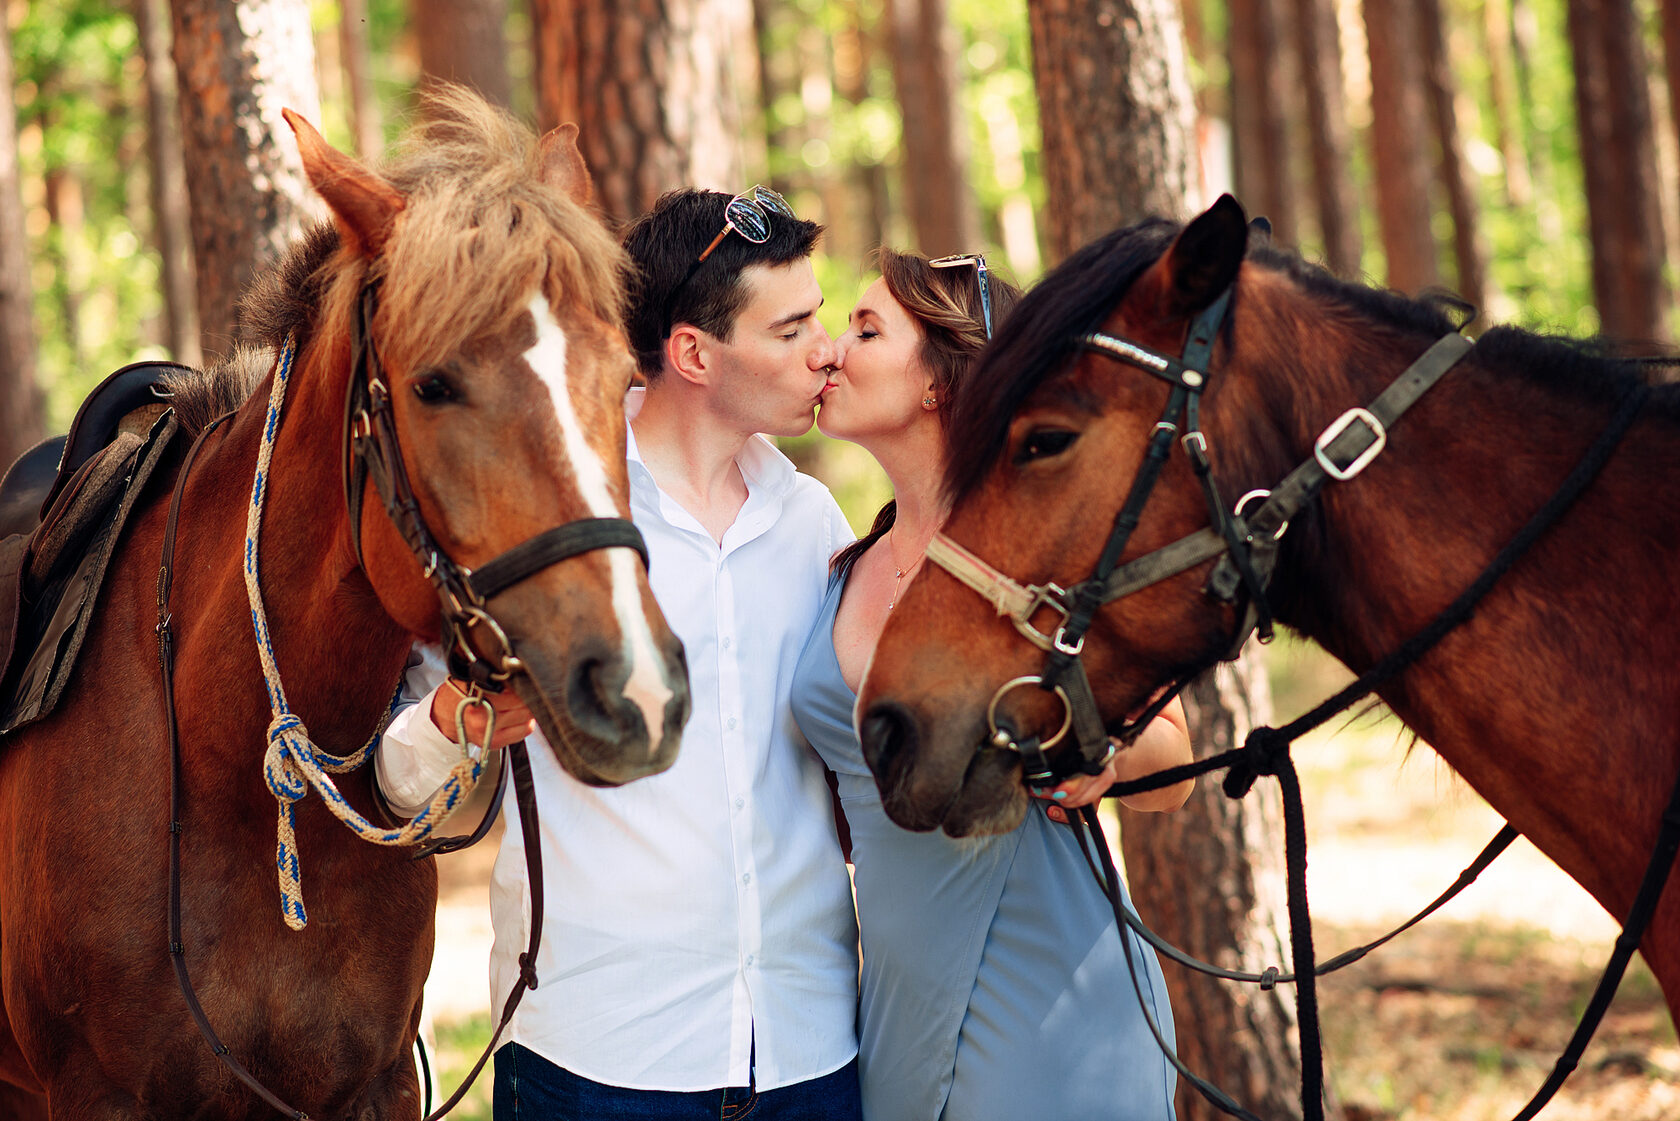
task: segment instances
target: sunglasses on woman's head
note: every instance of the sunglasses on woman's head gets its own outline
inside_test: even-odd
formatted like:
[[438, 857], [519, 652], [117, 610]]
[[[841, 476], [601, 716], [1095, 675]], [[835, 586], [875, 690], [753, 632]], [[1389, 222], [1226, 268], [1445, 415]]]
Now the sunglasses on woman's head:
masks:
[[985, 334], [988, 340], [992, 337], [993, 331], [991, 298], [989, 288], [989, 279], [986, 261], [982, 254], [958, 254], [928, 261], [931, 268], [946, 268], [969, 265], [976, 266]]

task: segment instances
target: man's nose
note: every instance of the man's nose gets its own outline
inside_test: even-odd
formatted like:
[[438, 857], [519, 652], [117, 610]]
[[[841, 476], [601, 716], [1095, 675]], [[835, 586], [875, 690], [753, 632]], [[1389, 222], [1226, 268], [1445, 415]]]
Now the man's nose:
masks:
[[820, 370], [832, 365], [838, 365], [841, 359], [840, 353], [834, 341], [828, 334], [826, 328], [819, 326], [820, 340], [811, 353], [809, 361], [810, 368], [814, 370]]

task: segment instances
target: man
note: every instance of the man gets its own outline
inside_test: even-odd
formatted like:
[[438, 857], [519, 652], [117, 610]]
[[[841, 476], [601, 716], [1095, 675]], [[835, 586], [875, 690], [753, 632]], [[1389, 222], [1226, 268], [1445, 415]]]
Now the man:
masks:
[[[562, 772], [543, 744], [531, 745], [541, 816], [546, 908], [536, 988], [526, 994], [496, 1058], [495, 1111], [498, 1119], [589, 1117], [849, 1119], [859, 1117], [855, 1060], [856, 930], [850, 892], [822, 767], [796, 730], [787, 705], [792, 671], [823, 598], [829, 555], [852, 537], [839, 508], [821, 484], [798, 473], [764, 436], [795, 436], [809, 429], [835, 351], [815, 314], [823, 299], [808, 258], [821, 227], [798, 219], [778, 196], [760, 188], [742, 197], [688, 189], [667, 195], [626, 233], [625, 244], [638, 270], [626, 327], [648, 385], [627, 400], [632, 515], [649, 546], [651, 588], [687, 655], [692, 712], [673, 768], [614, 790], [586, 787]], [[380, 751], [380, 782], [394, 802], [417, 807], [458, 753], [449, 734], [458, 693], [448, 684], [394, 720]], [[493, 1008], [511, 991], [530, 930], [523, 841], [510, 820], [493, 875]], [[498, 720], [497, 745], [531, 731], [527, 713], [515, 707]]]

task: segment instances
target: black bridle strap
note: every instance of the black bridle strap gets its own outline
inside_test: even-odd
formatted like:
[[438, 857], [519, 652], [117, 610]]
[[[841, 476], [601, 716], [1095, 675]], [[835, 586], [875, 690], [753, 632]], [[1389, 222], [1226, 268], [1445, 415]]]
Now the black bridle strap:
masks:
[[486, 601], [507, 588], [562, 560], [596, 549], [622, 547], [633, 549], [642, 559], [644, 568], [648, 566], [648, 553], [642, 534], [631, 522], [618, 518], [588, 518], [566, 523], [548, 530], [517, 545], [473, 571], [466, 582], [480, 601]]
[[273, 1108], [295, 1121], [308, 1121], [308, 1115], [287, 1104], [256, 1079], [219, 1039], [196, 995], [186, 967], [182, 917], [181, 849], [184, 826], [184, 794], [180, 740], [174, 693], [174, 643], [169, 603], [173, 577], [175, 545], [180, 509], [187, 479], [206, 438], [233, 413], [220, 416], [203, 430], [188, 451], [176, 480], [168, 510], [157, 587], [159, 657], [170, 752], [171, 772], [168, 905], [168, 950], [177, 981], [190, 1013], [207, 1044], [225, 1067]]

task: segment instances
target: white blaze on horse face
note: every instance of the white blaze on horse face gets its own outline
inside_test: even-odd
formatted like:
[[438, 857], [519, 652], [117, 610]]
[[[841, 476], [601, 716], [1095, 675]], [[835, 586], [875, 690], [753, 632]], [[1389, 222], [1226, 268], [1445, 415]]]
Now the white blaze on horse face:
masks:
[[[605, 465], [586, 440], [570, 397], [567, 375], [567, 338], [543, 296], [537, 295], [529, 305], [538, 339], [523, 357], [550, 392], [561, 430], [563, 454], [568, 457], [584, 501], [593, 517], [619, 518]], [[665, 706], [673, 695], [664, 675], [660, 656], [643, 608], [636, 577], [637, 556], [627, 548], [604, 549], [610, 567], [613, 605], [623, 640], [623, 656], [630, 669], [623, 695], [641, 709], [649, 737], [649, 755], [656, 753], [662, 740]]]

